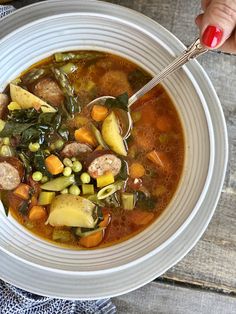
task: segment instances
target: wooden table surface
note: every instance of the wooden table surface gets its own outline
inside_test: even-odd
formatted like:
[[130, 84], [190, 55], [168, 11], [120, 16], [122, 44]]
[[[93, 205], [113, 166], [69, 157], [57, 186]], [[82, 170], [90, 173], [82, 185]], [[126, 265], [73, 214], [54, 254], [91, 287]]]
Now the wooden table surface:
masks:
[[[230, 153], [227, 173], [221, 197], [213, 218], [201, 239], [198, 243], [184, 259], [156, 280], [145, 286], [135, 291], [119, 297], [113, 298], [113, 302], [117, 305], [117, 313], [134, 314], [144, 313], [191, 314], [197, 313], [216, 314], [227, 314], [236, 313], [236, 182], [236, 56], [232, 56], [211, 52], [199, 58], [199, 61], [210, 77], [221, 101], [228, 127]], [[125, 6], [145, 14], [165, 27], [174, 34], [186, 45], [191, 43], [198, 33], [194, 20], [195, 16], [200, 12], [200, 0], [106, 0], [109, 2]], [[35, 0], [22, 0], [11, 2], [17, 8], [39, 1]]]

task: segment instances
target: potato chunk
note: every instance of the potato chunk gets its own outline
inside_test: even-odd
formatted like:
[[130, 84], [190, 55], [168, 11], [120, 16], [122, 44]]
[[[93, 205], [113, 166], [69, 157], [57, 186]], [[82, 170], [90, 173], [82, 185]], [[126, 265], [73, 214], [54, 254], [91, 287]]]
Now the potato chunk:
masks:
[[77, 227], [94, 228], [96, 223], [96, 222], [93, 216], [95, 205], [87, 199], [77, 196], [69, 194], [64, 194], [55, 197], [52, 202], [50, 208], [50, 213], [46, 224], [50, 224], [52, 226], [60, 226]]

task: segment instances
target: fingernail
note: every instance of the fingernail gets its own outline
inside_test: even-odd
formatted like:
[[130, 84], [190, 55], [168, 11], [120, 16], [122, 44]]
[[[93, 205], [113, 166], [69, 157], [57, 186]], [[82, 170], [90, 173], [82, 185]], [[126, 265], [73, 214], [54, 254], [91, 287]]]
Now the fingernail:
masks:
[[210, 48], [214, 48], [218, 46], [221, 41], [223, 34], [223, 30], [215, 26], [209, 25], [205, 30], [202, 36], [202, 41], [204, 45]]

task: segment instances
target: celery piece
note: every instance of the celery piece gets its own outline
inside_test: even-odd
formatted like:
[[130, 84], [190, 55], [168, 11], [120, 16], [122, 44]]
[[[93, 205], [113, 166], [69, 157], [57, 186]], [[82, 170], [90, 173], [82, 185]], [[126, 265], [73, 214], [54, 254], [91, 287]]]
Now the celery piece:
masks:
[[134, 194], [132, 193], [122, 193], [121, 197], [122, 201], [123, 208], [126, 210], [133, 210], [135, 205]]
[[72, 235], [70, 231], [54, 229], [52, 236], [52, 238], [54, 241], [67, 242], [71, 241], [72, 239]]
[[55, 196], [55, 192], [47, 192], [44, 191], [40, 192], [38, 201], [38, 205], [47, 205], [51, 204], [51, 203]]
[[97, 187], [103, 187], [108, 185], [114, 183], [115, 179], [114, 181], [114, 175], [110, 172], [107, 173], [103, 175], [98, 177], [97, 180]]
[[78, 66], [72, 63], [68, 63], [64, 65], [59, 69], [61, 70], [66, 74], [68, 74], [72, 73], [77, 70]]
[[75, 180], [74, 175], [70, 175], [72, 176], [64, 177], [66, 176], [59, 177], [49, 181], [42, 185], [41, 186], [42, 189], [45, 190], [58, 192], [63, 190], [74, 183], [75, 183]]
[[93, 184], [82, 184], [82, 193], [85, 195], [89, 195], [87, 194], [92, 195], [94, 194], [94, 188]]
[[103, 138], [100, 131], [94, 126], [95, 125], [91, 123], [91, 129], [97, 141], [103, 148], [108, 149], [108, 147], [103, 139]]

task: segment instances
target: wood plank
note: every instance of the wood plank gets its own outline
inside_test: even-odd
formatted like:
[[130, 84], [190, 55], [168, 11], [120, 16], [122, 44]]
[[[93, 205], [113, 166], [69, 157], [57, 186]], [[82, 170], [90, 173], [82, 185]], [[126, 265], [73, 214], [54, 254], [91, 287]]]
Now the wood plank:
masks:
[[177, 285], [172, 285], [154, 282], [133, 292], [112, 299], [113, 303], [117, 306], [117, 313], [134, 314], [189, 314], [231, 314], [236, 312], [236, 298], [213, 292], [195, 289], [184, 288]]

